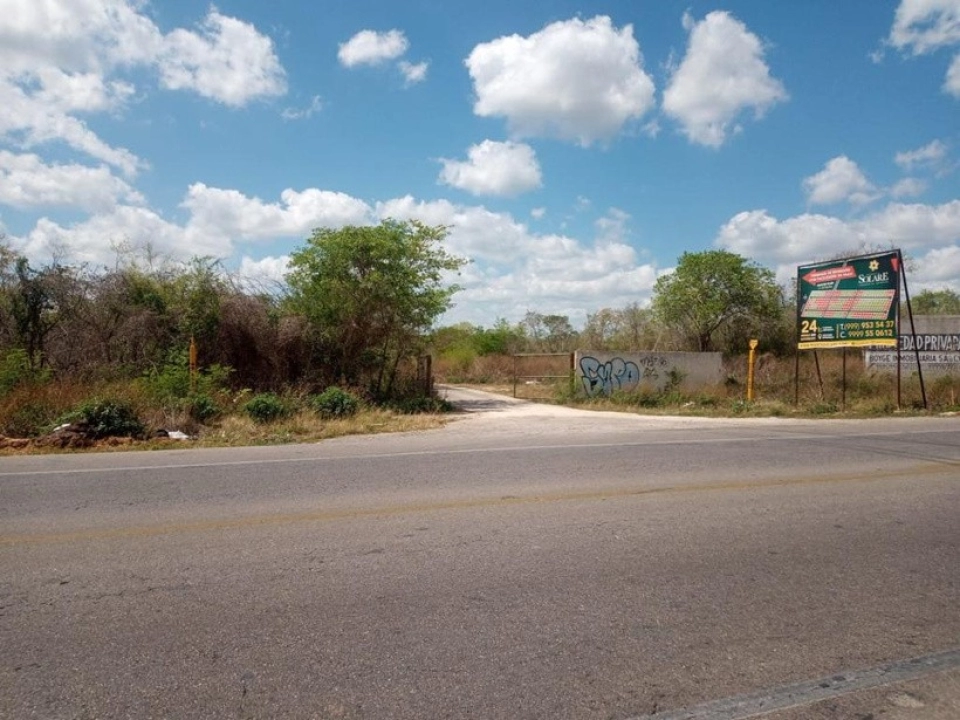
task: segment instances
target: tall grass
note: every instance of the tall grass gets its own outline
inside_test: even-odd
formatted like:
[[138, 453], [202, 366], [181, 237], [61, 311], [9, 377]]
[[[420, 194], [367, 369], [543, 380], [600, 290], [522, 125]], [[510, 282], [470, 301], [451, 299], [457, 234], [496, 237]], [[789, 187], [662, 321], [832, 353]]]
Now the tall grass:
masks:
[[[169, 447], [173, 441], [159, 437], [159, 430], [178, 430], [192, 436], [194, 445], [214, 447], [313, 441], [345, 435], [420, 430], [437, 427], [446, 422], [443, 404], [438, 402], [399, 403], [394, 407], [380, 407], [359, 401], [352, 393], [340, 392], [337, 412], [331, 414], [328, 402], [316, 402], [324, 396], [314, 394], [307, 388], [289, 387], [277, 397], [287, 412], [274, 419], [252, 416], [248, 411], [249, 402], [256, 397], [250, 390], [209, 389], [210, 395], [189, 396], [175, 403], [149, 384], [134, 380], [116, 381], [56, 379], [40, 383], [21, 383], [0, 397], [0, 452], [34, 452], [40, 450], [32, 444], [24, 448], [21, 443], [8, 444], [2, 438], [37, 439], [38, 444], [60, 424], [78, 418], [78, 411], [94, 402], [119, 404], [130, 407], [144, 427], [143, 437], [135, 445], [140, 448]], [[218, 410], [204, 419], [197, 418], [195, 401], [199, 398], [213, 402]], [[99, 443], [99, 449], [111, 449], [111, 443]], [[349, 399], [349, 413], [344, 407]], [[327, 392], [327, 400], [335, 394]]]

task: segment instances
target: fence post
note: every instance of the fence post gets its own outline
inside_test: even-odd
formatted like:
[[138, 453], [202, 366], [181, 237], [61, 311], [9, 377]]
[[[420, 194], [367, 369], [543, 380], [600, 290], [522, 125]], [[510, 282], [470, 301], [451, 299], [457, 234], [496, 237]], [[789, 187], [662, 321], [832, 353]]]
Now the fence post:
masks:
[[747, 401], [752, 402], [754, 398], [754, 383], [755, 375], [754, 371], [756, 358], [755, 354], [758, 343], [758, 339], [750, 339], [749, 342], [748, 365], [747, 386]]

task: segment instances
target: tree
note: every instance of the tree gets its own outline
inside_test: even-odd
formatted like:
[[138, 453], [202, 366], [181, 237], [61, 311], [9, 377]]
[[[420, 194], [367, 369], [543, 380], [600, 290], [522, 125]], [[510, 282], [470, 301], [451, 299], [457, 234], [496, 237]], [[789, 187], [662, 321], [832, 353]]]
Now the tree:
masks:
[[924, 290], [910, 300], [914, 314], [921, 315], [955, 315], [960, 314], [960, 295], [949, 289], [940, 290]]
[[375, 394], [390, 395], [399, 363], [417, 352], [423, 335], [449, 307], [457, 286], [445, 284], [445, 275], [457, 272], [466, 261], [449, 253], [441, 246], [447, 232], [445, 227], [389, 220], [372, 227], [348, 226], [338, 230], [317, 229], [309, 239], [305, 247], [293, 253], [290, 260], [288, 308], [305, 319], [316, 361], [322, 365], [328, 380], [354, 386], [366, 380]]
[[[781, 319], [784, 296], [771, 271], [749, 262], [737, 254], [722, 250], [682, 254], [673, 272], [658, 279], [654, 288], [653, 311], [664, 327], [677, 331], [684, 345], [702, 351], [715, 349], [717, 336], [725, 330], [741, 341], [747, 331], [755, 332]], [[741, 350], [738, 346], [727, 350]]]
[[640, 307], [637, 303], [632, 303], [621, 309], [603, 308], [588, 316], [583, 330], [580, 334], [581, 348], [602, 351], [634, 351], [644, 349], [656, 349], [658, 334], [650, 309]]
[[577, 334], [570, 322], [568, 317], [564, 315], [546, 315], [533, 311], [528, 311], [520, 324], [520, 329], [525, 333], [529, 350], [535, 352], [562, 352], [572, 350], [577, 338]]
[[69, 313], [65, 311], [75, 297], [75, 277], [71, 269], [55, 263], [38, 271], [31, 267], [26, 257], [18, 257], [15, 262], [16, 285], [10, 298], [10, 309], [19, 346], [25, 350], [32, 371], [47, 365], [46, 346], [48, 337]]
[[13, 301], [17, 280], [15, 269], [18, 256], [9, 246], [5, 235], [0, 231], [0, 353], [12, 347], [15, 341], [16, 331], [13, 316]]

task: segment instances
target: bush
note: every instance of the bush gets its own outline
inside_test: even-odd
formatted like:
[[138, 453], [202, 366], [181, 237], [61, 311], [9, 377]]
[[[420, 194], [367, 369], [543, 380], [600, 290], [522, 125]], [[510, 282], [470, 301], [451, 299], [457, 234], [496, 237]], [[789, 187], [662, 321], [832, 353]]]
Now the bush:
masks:
[[[167, 360], [163, 365], [148, 372], [142, 377], [141, 382], [148, 396], [159, 402], [176, 405], [178, 400], [191, 398], [191, 382], [187, 349], [170, 352]], [[198, 371], [195, 381], [195, 391], [197, 395], [211, 395], [225, 388], [232, 369], [216, 364]]]
[[454, 410], [454, 406], [446, 400], [436, 397], [420, 396], [422, 397], [413, 397], [395, 400], [390, 403], [390, 407], [397, 412], [404, 414], [441, 413], [450, 412]]
[[261, 393], [250, 399], [244, 406], [244, 410], [253, 421], [259, 423], [268, 423], [279, 419], [285, 417], [290, 414], [290, 410], [286, 403], [278, 396], [273, 393]]
[[836, 403], [825, 401], [816, 401], [809, 408], [809, 413], [816, 415], [834, 414], [840, 411]]
[[318, 395], [311, 396], [308, 401], [311, 408], [324, 419], [329, 419], [349, 417], [355, 415], [359, 409], [360, 405], [359, 399], [351, 393], [334, 386], [328, 388]]
[[450, 378], [454, 378], [458, 380], [469, 377], [477, 357], [476, 351], [472, 347], [456, 346], [445, 351], [441, 357], [441, 361], [446, 368]]
[[0, 413], [4, 417], [0, 423], [0, 435], [18, 438], [39, 436], [46, 432], [56, 418], [57, 414], [48, 404], [41, 402], [28, 402], [22, 404], [18, 404], [11, 408], [7, 414]]
[[69, 422], [85, 425], [87, 435], [97, 439], [107, 437], [138, 437], [144, 435], [145, 427], [131, 406], [121, 401], [95, 399], [83, 404], [65, 419]]
[[50, 373], [48, 369], [38, 370], [31, 368], [28, 355], [25, 350], [17, 348], [9, 351], [0, 357], [0, 397], [5, 395], [18, 385], [28, 383], [41, 383], [50, 379]]
[[194, 420], [200, 423], [204, 423], [219, 414], [220, 411], [214, 400], [208, 395], [202, 394], [198, 394], [190, 397], [186, 400], [189, 416]]

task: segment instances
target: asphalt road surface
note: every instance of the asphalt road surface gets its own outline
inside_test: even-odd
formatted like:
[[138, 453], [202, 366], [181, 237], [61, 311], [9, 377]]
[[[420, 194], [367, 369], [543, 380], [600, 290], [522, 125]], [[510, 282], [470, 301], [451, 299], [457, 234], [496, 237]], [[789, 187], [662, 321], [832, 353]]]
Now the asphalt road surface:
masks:
[[444, 429], [413, 434], [361, 437], [286, 447], [0, 458], [0, 719], [219, 718], [617, 718], [957, 720], [960, 713], [960, 418], [805, 421], [654, 418], [574, 411], [450, 390], [466, 412]]

